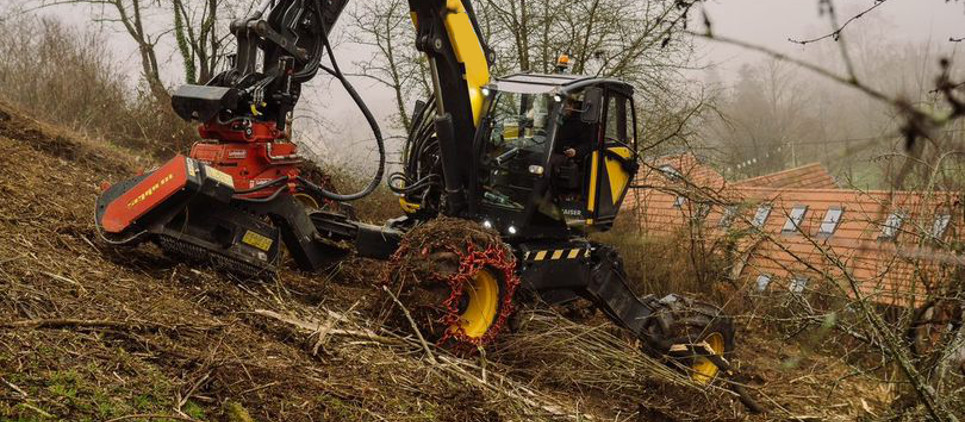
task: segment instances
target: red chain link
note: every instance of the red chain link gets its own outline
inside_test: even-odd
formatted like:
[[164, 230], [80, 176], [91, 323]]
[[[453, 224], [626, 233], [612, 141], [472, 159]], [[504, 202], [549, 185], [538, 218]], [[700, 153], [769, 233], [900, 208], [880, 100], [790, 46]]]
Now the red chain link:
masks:
[[[452, 291], [451, 296], [442, 303], [447, 313], [439, 320], [449, 328], [437, 344], [442, 344], [450, 339], [456, 340], [459, 345], [483, 346], [493, 341], [505, 325], [513, 309], [513, 295], [520, 282], [519, 278], [515, 273], [516, 264], [514, 259], [507, 259], [507, 249], [499, 245], [490, 245], [485, 251], [476, 251], [474, 243], [468, 242], [465, 253], [454, 251], [460, 258], [460, 267], [458, 272], [452, 275], [446, 280]], [[476, 275], [484, 268], [501, 272], [504, 288], [501, 307], [498, 317], [482, 337], [474, 338], [468, 336], [460, 323], [460, 315], [458, 307], [462, 297], [466, 294], [466, 286], [472, 283]]]
[[[459, 257], [459, 270], [446, 278], [434, 273], [432, 282], [444, 282], [451, 288], [451, 295], [441, 303], [447, 312], [437, 321], [449, 327], [436, 344], [440, 346], [449, 340], [454, 340], [456, 349], [472, 352], [477, 347], [491, 343], [506, 324], [514, 309], [513, 304], [514, 293], [521, 281], [516, 274], [516, 261], [504, 246], [497, 244], [490, 244], [486, 250], [477, 251], [474, 243], [467, 240], [465, 252], [450, 244], [433, 246], [441, 246]], [[471, 338], [460, 325], [460, 314], [458, 306], [466, 291], [466, 287], [484, 267], [502, 273], [503, 294], [499, 313], [496, 320], [482, 337]], [[410, 250], [408, 245], [402, 245], [390, 259], [393, 264], [399, 264], [406, 253]], [[421, 254], [426, 260], [435, 248], [426, 246], [421, 249]]]

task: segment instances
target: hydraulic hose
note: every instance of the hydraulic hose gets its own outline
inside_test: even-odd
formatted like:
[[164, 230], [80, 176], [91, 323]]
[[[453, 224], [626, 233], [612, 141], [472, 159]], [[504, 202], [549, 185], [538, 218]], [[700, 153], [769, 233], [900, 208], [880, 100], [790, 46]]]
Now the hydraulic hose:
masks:
[[259, 191], [271, 186], [286, 182], [289, 179], [286, 177], [279, 177], [279, 178], [260, 184], [249, 189], [239, 190], [234, 191], [234, 195], [240, 195], [252, 193]]
[[328, 53], [332, 68], [319, 64], [319, 67], [339, 80], [346, 91], [352, 98], [364, 116], [371, 129], [378, 147], [379, 163], [375, 176], [364, 189], [357, 193], [345, 195], [328, 191], [300, 177], [299, 181], [308, 182], [307, 186], [321, 196], [327, 199], [340, 202], [358, 200], [372, 193], [380, 184], [385, 171], [386, 155], [384, 141], [380, 128], [374, 116], [362, 98], [341, 71], [331, 47], [328, 36], [328, 30], [324, 26], [324, 20], [321, 13], [321, 6], [319, 0], [315, 0], [316, 8], [321, 29], [321, 40], [325, 49]]
[[[428, 175], [414, 182], [412, 182], [403, 172], [396, 172], [389, 175], [389, 187], [395, 194], [404, 194], [430, 186], [434, 183], [432, 179], [437, 178], [437, 176], [433, 174]], [[397, 185], [396, 182], [402, 182], [402, 185]]]
[[267, 197], [263, 198], [251, 198], [235, 197], [234, 199], [246, 202], [257, 203], [267, 203], [271, 202], [280, 196], [282, 192], [286, 191], [288, 189], [283, 186], [275, 190], [272, 194]]

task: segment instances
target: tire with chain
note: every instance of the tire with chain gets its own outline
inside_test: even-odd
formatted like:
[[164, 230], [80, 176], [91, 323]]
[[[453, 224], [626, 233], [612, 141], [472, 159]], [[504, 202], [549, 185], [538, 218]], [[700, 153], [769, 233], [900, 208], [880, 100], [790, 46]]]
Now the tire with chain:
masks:
[[[505, 326], [512, 309], [513, 294], [519, 282], [515, 274], [515, 260], [511, 252], [502, 242], [497, 234], [470, 221], [446, 218], [439, 218], [414, 229], [405, 236], [399, 250], [392, 258], [389, 271], [389, 288], [396, 292], [411, 315], [421, 333], [429, 340], [450, 348], [472, 350], [493, 341]], [[406, 329], [399, 315], [393, 315], [394, 324]]]
[[718, 375], [719, 369], [706, 355], [712, 351], [725, 359], [732, 357], [735, 347], [735, 328], [731, 319], [723, 314], [719, 308], [711, 304], [694, 300], [687, 297], [672, 294], [651, 302], [655, 313], [649, 318], [646, 328], [647, 335], [656, 340], [653, 344], [645, 344], [644, 348], [651, 355], [657, 357], [670, 356], [670, 365], [689, 374], [694, 381], [703, 384], [710, 383]]

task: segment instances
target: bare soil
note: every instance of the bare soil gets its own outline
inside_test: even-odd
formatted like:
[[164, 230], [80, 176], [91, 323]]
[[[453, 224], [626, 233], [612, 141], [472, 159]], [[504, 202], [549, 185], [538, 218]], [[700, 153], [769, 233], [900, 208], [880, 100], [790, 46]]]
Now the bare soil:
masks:
[[789, 419], [852, 420], [883, 414], [888, 393], [855, 376], [832, 357], [803, 350], [759, 329], [739, 333], [738, 357], [747, 381], [769, 412], [753, 416], [727, 391], [697, 387], [643, 355], [598, 318], [577, 325], [545, 311], [520, 310], [524, 323], [476, 356], [457, 358], [428, 344], [429, 352], [411, 335], [378, 325], [378, 309], [385, 301], [376, 287], [384, 270], [380, 262], [351, 258], [325, 274], [306, 274], [286, 269], [270, 280], [241, 280], [204, 268], [193, 268], [168, 259], [153, 247], [115, 248], [100, 242], [93, 226], [93, 204], [102, 182], [125, 179], [153, 162], [102, 140], [84, 139], [30, 118], [0, 102], [0, 294], [0, 421], [222, 420], [227, 421], [417, 420], [436, 421], [609, 420], [785, 420]]

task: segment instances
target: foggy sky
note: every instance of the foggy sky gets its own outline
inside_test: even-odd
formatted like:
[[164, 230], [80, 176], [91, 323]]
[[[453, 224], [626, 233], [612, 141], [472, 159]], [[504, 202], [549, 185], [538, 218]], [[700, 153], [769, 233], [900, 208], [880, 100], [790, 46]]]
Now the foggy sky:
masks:
[[[716, 34], [743, 40], [794, 56], [805, 54], [811, 46], [802, 46], [787, 42], [788, 38], [810, 38], [830, 32], [828, 19], [819, 15], [818, 0], [709, 0], [704, 6]], [[939, 54], [956, 59], [965, 60], [961, 51], [965, 43], [948, 43], [949, 37], [965, 38], [965, 0], [947, 2], [943, 0], [889, 0], [866, 17], [850, 24], [856, 28], [863, 25], [877, 25], [880, 29], [882, 42], [905, 42], [917, 45], [928, 42]], [[327, 148], [335, 151], [362, 144], [369, 148], [371, 143], [363, 140], [371, 136], [361, 116], [337, 83], [320, 76], [306, 89], [307, 95], [301, 109], [316, 114], [331, 125], [325, 131], [338, 133], [323, 141]], [[736, 47], [712, 42], [698, 41], [696, 65], [711, 68], [725, 82], [731, 81], [742, 64], [761, 60], [761, 55]], [[135, 81], [139, 71], [138, 57], [133, 43], [117, 27], [105, 31], [115, 52], [119, 67], [130, 74]], [[354, 78], [357, 87], [378, 117], [387, 118], [394, 110], [391, 93], [367, 80]], [[72, 24], [92, 27], [87, 7], [61, 7], [40, 11], [43, 15], [54, 16]], [[170, 70], [164, 73], [166, 81], [170, 86], [177, 86], [182, 68], [178, 57], [168, 43], [168, 48], [159, 50], [163, 67]], [[340, 43], [335, 50], [346, 73], [352, 72], [351, 61], [360, 59], [367, 52], [354, 45]], [[835, 4], [842, 20], [872, 5], [874, 0], [838, 0]], [[698, 81], [706, 80], [708, 69], [702, 68], [684, 73], [686, 78]], [[700, 13], [696, 13], [690, 28], [702, 30]], [[335, 39], [348, 27], [344, 22], [335, 27]], [[0, 0], [0, 10], [13, 4], [14, 0]]]
[[[818, 0], [709, 0], [705, 5], [714, 33], [760, 45], [793, 56], [805, 55], [808, 49], [818, 48], [814, 44], [803, 46], [789, 42], [787, 38], [800, 39], [816, 38], [832, 31], [828, 17], [819, 15]], [[965, 43], [951, 43], [948, 38], [965, 38], [965, 1], [925, 0], [889, 0], [884, 4], [847, 27], [860, 32], [875, 24], [882, 35], [881, 42], [920, 44], [929, 43], [938, 54], [964, 61]], [[716, 65], [724, 79], [730, 79], [742, 64], [760, 59], [762, 55], [736, 47], [720, 43], [700, 41], [698, 52], [702, 65]], [[835, 1], [840, 23], [873, 5], [875, 0]], [[695, 21], [694, 27], [702, 31], [702, 24]], [[834, 43], [831, 39], [821, 43]]]

